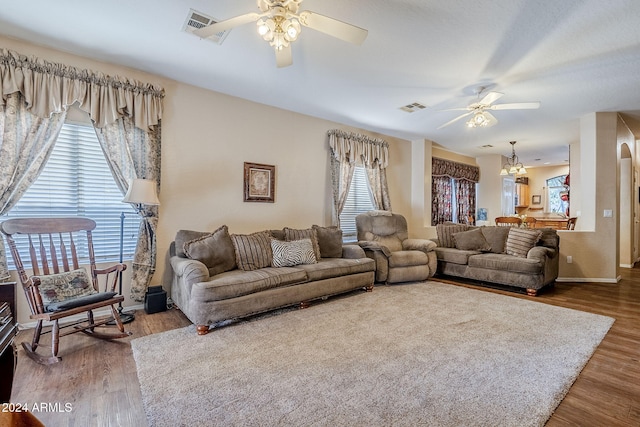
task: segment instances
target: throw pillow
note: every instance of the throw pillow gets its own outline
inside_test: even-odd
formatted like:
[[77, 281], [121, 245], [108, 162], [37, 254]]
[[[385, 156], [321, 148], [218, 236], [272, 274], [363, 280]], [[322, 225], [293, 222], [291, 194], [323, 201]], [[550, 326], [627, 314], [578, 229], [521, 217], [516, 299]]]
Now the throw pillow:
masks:
[[271, 240], [271, 247], [273, 255], [272, 264], [273, 267], [281, 267], [294, 266], [302, 264], [313, 264], [317, 262], [311, 240], [307, 238], [288, 242], [274, 239]]
[[37, 276], [40, 280], [39, 290], [43, 301], [43, 305], [46, 306], [51, 303], [60, 302], [78, 297], [91, 295], [97, 293], [93, 286], [92, 281], [84, 267], [76, 270], [55, 274]]
[[491, 252], [500, 254], [505, 253], [505, 245], [508, 235], [510, 227], [492, 226], [484, 226], [480, 228], [484, 236], [491, 248]]
[[478, 228], [473, 230], [466, 231], [453, 234], [453, 238], [455, 243], [455, 247], [460, 250], [477, 251], [490, 251], [491, 247], [483, 235], [482, 230]]
[[184, 244], [189, 241], [211, 234], [212, 233], [206, 232], [197, 231], [189, 230], [180, 230], [176, 233], [175, 242], [175, 247], [176, 255], [180, 257], [186, 258], [187, 257], [184, 251]]
[[463, 231], [467, 231], [468, 227], [466, 224], [437, 224], [436, 229], [437, 237], [439, 242], [439, 246], [444, 247], [451, 248], [455, 248], [455, 242], [453, 239], [453, 234], [458, 233]]
[[271, 240], [271, 235], [267, 232], [259, 232], [247, 235], [231, 234], [231, 238], [234, 246], [236, 262], [239, 269], [246, 271], [250, 271], [271, 266], [272, 261]]
[[534, 247], [540, 238], [541, 234], [540, 230], [533, 230], [514, 227], [510, 227], [506, 243], [506, 253], [510, 255], [526, 258], [529, 250]]
[[235, 250], [233, 243], [229, 235], [227, 226], [223, 225], [212, 233], [209, 233], [193, 240], [188, 241], [183, 244], [183, 249], [186, 257], [199, 261], [206, 265], [209, 270], [209, 274], [211, 277], [220, 273], [232, 270], [236, 267]]
[[342, 230], [335, 226], [327, 227], [321, 227], [313, 224], [312, 228], [316, 231], [321, 258], [342, 258], [343, 233]]
[[316, 259], [320, 259], [321, 255], [319, 246], [318, 242], [318, 238], [316, 230], [312, 228], [304, 229], [294, 229], [286, 227], [284, 228], [285, 238], [286, 241], [293, 241], [308, 238], [311, 240], [313, 246]]

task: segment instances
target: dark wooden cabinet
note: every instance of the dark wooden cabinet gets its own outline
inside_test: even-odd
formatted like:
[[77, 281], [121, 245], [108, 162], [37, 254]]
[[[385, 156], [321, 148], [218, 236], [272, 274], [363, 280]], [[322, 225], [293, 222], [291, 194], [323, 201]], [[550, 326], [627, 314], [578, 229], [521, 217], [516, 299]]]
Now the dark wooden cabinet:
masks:
[[10, 402], [10, 400], [16, 363], [16, 353], [13, 341], [17, 333], [15, 283], [0, 283], [0, 373], [0, 403]]

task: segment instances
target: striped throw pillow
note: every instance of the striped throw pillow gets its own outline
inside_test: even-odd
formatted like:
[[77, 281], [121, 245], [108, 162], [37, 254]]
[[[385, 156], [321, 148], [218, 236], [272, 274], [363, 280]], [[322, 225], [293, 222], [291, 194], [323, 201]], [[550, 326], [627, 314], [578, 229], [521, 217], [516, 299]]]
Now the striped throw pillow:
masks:
[[258, 232], [248, 235], [231, 234], [231, 237], [235, 251], [236, 262], [239, 269], [246, 271], [250, 271], [271, 266], [272, 261], [271, 240], [271, 235], [267, 232]]
[[313, 264], [317, 262], [313, 249], [312, 243], [310, 239], [304, 239], [288, 242], [271, 239], [271, 246], [273, 255], [272, 264], [273, 267], [281, 267], [294, 266], [302, 264]]
[[541, 231], [514, 227], [510, 227], [506, 243], [506, 253], [514, 256], [526, 258], [529, 250], [534, 247], [540, 238], [541, 234]]
[[436, 231], [439, 244], [440, 247], [455, 248], [455, 241], [453, 237], [453, 234], [469, 230], [467, 224], [453, 224], [436, 224]]

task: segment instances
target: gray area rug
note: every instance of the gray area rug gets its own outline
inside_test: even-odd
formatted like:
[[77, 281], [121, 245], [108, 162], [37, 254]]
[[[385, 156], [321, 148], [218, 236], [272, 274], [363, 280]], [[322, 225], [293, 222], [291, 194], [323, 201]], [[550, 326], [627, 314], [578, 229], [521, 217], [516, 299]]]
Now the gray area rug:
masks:
[[204, 336], [197, 336], [193, 326], [139, 338], [131, 341], [145, 408], [150, 426], [513, 426], [542, 426], [549, 418], [615, 320], [611, 318], [438, 282], [376, 287], [372, 293], [361, 293], [335, 298], [304, 310], [287, 311], [221, 327]]

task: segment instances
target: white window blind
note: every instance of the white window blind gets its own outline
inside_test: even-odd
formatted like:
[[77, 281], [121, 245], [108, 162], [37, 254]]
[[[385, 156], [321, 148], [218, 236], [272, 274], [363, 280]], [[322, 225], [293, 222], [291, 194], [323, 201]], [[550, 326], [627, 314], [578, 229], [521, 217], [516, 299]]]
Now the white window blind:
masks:
[[[98, 223], [92, 234], [96, 261], [118, 261], [120, 248], [120, 214], [125, 212], [123, 252], [124, 259], [131, 259], [135, 249], [140, 221], [134, 209], [129, 204], [121, 202], [123, 197], [114, 180], [92, 126], [64, 123], [51, 155], [41, 174], [13, 208], [2, 218], [23, 217], [72, 217], [76, 216], [89, 217]], [[88, 261], [87, 248], [78, 248], [79, 254], [83, 261]], [[17, 241], [19, 252], [26, 253], [26, 242]], [[13, 260], [8, 256], [9, 268], [14, 269]]]
[[364, 167], [355, 167], [353, 178], [346, 202], [343, 210], [340, 215], [340, 227], [343, 232], [343, 241], [348, 242], [357, 240], [357, 232], [355, 222], [355, 217], [359, 214], [375, 209], [373, 203], [370, 188]]

